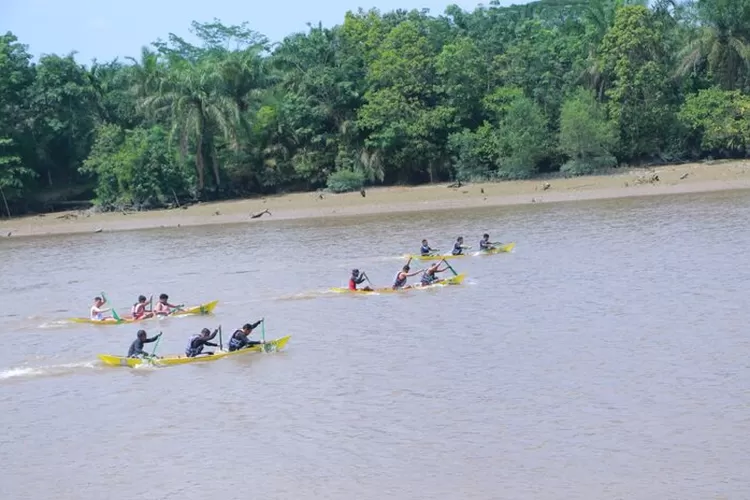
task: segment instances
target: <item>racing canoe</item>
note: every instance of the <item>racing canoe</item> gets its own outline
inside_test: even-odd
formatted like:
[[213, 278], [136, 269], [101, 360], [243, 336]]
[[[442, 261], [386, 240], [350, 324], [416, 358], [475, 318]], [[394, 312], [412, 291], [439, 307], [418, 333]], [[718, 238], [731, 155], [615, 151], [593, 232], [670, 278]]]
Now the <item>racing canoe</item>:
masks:
[[362, 294], [385, 293], [396, 293], [410, 290], [421, 289], [427, 289], [439, 286], [450, 285], [457, 285], [462, 283], [465, 277], [465, 273], [462, 273], [452, 277], [438, 280], [429, 285], [422, 285], [418, 283], [413, 285], [408, 285], [402, 288], [394, 289], [392, 287], [386, 288], [378, 288], [371, 290], [358, 289], [356, 290], [350, 290], [347, 288], [331, 288], [331, 292], [342, 293]]
[[187, 357], [183, 355], [174, 355], [149, 359], [137, 358], [130, 358], [107, 354], [99, 354], [98, 357], [105, 365], [112, 366], [121, 366], [134, 367], [143, 364], [158, 366], [169, 366], [203, 362], [215, 361], [219, 359], [252, 352], [272, 352], [280, 350], [284, 348], [288, 342], [291, 336], [286, 336], [281, 338], [268, 341], [264, 344], [259, 345], [231, 352], [224, 350], [216, 350], [213, 355], [202, 355], [195, 357]]
[[70, 318], [69, 321], [76, 323], [81, 323], [103, 325], [113, 325], [127, 323], [135, 323], [155, 319], [160, 319], [177, 316], [200, 314], [211, 314], [217, 305], [219, 301], [214, 301], [194, 306], [187, 307], [177, 311], [173, 312], [168, 316], [161, 316], [139, 319], [134, 319], [130, 316], [121, 316], [119, 321], [110, 317], [103, 320], [93, 320], [89, 318]]
[[410, 255], [406, 255], [403, 257], [423, 261], [449, 259], [452, 259], [483, 255], [494, 255], [494, 254], [511, 252], [517, 243], [513, 242], [493, 248], [492, 250], [484, 251], [477, 251], [459, 255], [454, 255], [450, 254], [444, 255], [420, 255], [414, 254]]

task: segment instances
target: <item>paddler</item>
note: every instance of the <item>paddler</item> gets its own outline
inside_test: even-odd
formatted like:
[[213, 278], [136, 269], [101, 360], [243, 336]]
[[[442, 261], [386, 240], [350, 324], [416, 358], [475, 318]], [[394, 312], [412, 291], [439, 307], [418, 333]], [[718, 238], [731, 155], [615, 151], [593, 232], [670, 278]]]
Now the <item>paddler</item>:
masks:
[[452, 254], [453, 255], [461, 255], [463, 254], [463, 250], [470, 248], [471, 247], [465, 246], [463, 245], [464, 241], [463, 237], [461, 236], [457, 238], [456, 242], [453, 247]]
[[90, 311], [90, 319], [96, 321], [101, 321], [105, 320], [104, 313], [110, 311], [110, 309], [101, 307], [106, 303], [106, 300], [101, 297], [96, 296], [94, 300], [94, 303]]
[[140, 295], [137, 302], [132, 306], [131, 311], [132, 318], [136, 320], [150, 318], [154, 316], [154, 312], [146, 308], [147, 303], [147, 299], [144, 295]]
[[444, 269], [440, 269], [439, 267], [442, 262], [438, 262], [433, 264], [428, 268], [424, 272], [421, 279], [421, 285], [424, 286], [432, 284], [438, 279], [436, 274], [447, 271], [450, 268], [446, 266]]
[[154, 313], [158, 316], [166, 316], [170, 314], [175, 310], [181, 309], [179, 305], [173, 305], [168, 302], [168, 298], [169, 298], [167, 294], [162, 293], [159, 297], [159, 300], [154, 308]]
[[426, 256], [430, 255], [434, 252], [437, 252], [437, 250], [430, 247], [427, 240], [423, 239], [421, 243], [420, 253], [422, 256]]
[[407, 264], [403, 266], [401, 271], [397, 273], [393, 286], [393, 290], [405, 288], [406, 283], [408, 277], [412, 277], [424, 271], [423, 270], [419, 270], [409, 274], [410, 268], [411, 267]]
[[143, 350], [144, 344], [154, 342], [163, 334], [161, 333], [151, 338], [147, 338], [146, 330], [139, 330], [137, 333], [137, 338], [132, 343], [129, 349], [127, 357], [129, 358], [148, 357], [152, 356]]
[[240, 329], [235, 331], [230, 339], [229, 346], [229, 351], [231, 352], [265, 343], [264, 341], [260, 341], [250, 340], [248, 337], [257, 326], [264, 322], [264, 318], [252, 324], [247, 323]]
[[195, 357], [201, 354], [212, 355], [215, 353], [209, 352], [203, 353], [204, 346], [216, 347], [219, 345], [210, 341], [217, 335], [219, 330], [216, 328], [212, 334], [208, 328], [203, 328], [200, 334], [192, 336], [186, 348], [185, 353], [187, 357]]
[[488, 251], [493, 250], [496, 248], [495, 243], [491, 243], [489, 240], [490, 237], [489, 234], [485, 233], [479, 243], [479, 249], [482, 251]]
[[[356, 291], [358, 285], [364, 282], [367, 278], [364, 272], [360, 273], [359, 269], [353, 269], [351, 276], [349, 280], [348, 289], [352, 291]], [[372, 291], [372, 290], [368, 285], [361, 290]]]

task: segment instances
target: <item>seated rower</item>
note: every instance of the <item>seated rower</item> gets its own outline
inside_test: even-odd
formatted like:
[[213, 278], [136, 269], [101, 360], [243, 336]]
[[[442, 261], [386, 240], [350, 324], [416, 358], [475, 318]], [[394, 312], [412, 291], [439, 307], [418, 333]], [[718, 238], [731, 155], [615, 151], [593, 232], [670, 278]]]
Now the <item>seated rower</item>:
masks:
[[249, 340], [248, 337], [257, 326], [264, 322], [264, 318], [255, 323], [243, 325], [242, 329], [234, 331], [229, 343], [229, 351], [231, 352], [265, 343], [263, 341], [259, 341]]
[[432, 254], [438, 250], [436, 249], [431, 248], [426, 239], [423, 239], [421, 244], [420, 253], [423, 256], [427, 256]]
[[[348, 289], [353, 291], [357, 290], [357, 285], [363, 283], [366, 279], [366, 275], [364, 272], [360, 273], [358, 269], [353, 269], [351, 276], [349, 280]], [[368, 286], [367, 286], [360, 290], [371, 291], [372, 289]]]
[[170, 304], [168, 301], [168, 294], [161, 294], [153, 312], [158, 316], [166, 316], [170, 314], [175, 310], [179, 309], [180, 306]]
[[140, 295], [137, 302], [132, 306], [131, 311], [132, 318], [136, 320], [150, 318], [154, 316], [154, 314], [152, 310], [147, 309], [147, 301], [145, 295]]
[[421, 285], [424, 286], [432, 284], [438, 280], [436, 274], [447, 271], [449, 269], [447, 266], [443, 269], [439, 269], [441, 262], [433, 263], [428, 269], [424, 270], [421, 280]]
[[393, 290], [399, 289], [406, 288], [407, 277], [411, 277], [423, 272], [423, 270], [419, 270], [409, 274], [410, 268], [409, 264], [404, 265], [401, 271], [397, 273], [393, 286]]
[[200, 334], [194, 335], [191, 337], [185, 351], [185, 355], [188, 357], [195, 357], [201, 354], [212, 355], [215, 353], [209, 352], [203, 353], [204, 346], [216, 347], [219, 345], [210, 341], [217, 335], [219, 330], [216, 328], [212, 334], [208, 328], [203, 328]]
[[103, 313], [110, 311], [110, 309], [101, 307], [106, 303], [106, 300], [101, 297], [95, 297], [94, 304], [91, 308], [90, 313], [90, 319], [97, 321], [102, 321], [106, 319]]
[[479, 247], [481, 251], [487, 251], [492, 250], [496, 248], [495, 244], [490, 242], [489, 239], [489, 234], [485, 233], [479, 243]]
[[463, 250], [470, 248], [470, 247], [462, 245], [464, 241], [463, 237], [458, 237], [456, 243], [455, 243], [452, 251], [452, 255], [456, 256], [457, 255], [463, 255]]
[[129, 358], [148, 357], [152, 357], [143, 350], [144, 344], [154, 342], [163, 334], [161, 333], [148, 339], [145, 330], [139, 330], [137, 333], [137, 337], [130, 346], [127, 357]]

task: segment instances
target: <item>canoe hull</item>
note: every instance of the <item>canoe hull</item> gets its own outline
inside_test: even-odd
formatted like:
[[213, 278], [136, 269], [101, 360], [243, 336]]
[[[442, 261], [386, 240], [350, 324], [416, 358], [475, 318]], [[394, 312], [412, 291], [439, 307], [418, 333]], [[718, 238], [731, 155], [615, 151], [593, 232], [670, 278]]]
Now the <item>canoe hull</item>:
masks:
[[157, 319], [167, 318], [176, 316], [193, 315], [201, 315], [212, 314], [219, 301], [217, 300], [210, 302], [185, 308], [179, 311], [174, 312], [168, 316], [161, 316], [134, 320], [132, 317], [122, 316], [119, 322], [113, 318], [107, 318], [103, 320], [93, 320], [89, 318], [70, 318], [69, 321], [76, 323], [102, 325], [115, 325], [129, 323], [135, 323]]
[[361, 289], [355, 290], [350, 290], [347, 288], [331, 288], [330, 291], [337, 293], [364, 294], [400, 293], [401, 292], [422, 289], [428, 289], [440, 286], [453, 285], [461, 284], [465, 278], [465, 274], [462, 273], [452, 277], [439, 280], [432, 284], [424, 286], [420, 284], [410, 285], [406, 287], [398, 289], [388, 288], [377, 288], [373, 290], [365, 290]]
[[182, 355], [168, 356], [152, 360], [148, 360], [139, 358], [130, 358], [106, 354], [99, 354], [98, 357], [105, 365], [112, 366], [116, 366], [135, 367], [144, 364], [158, 366], [170, 366], [215, 361], [224, 358], [254, 352], [271, 352], [278, 351], [284, 348], [288, 342], [291, 336], [286, 336], [281, 338], [269, 341], [264, 344], [232, 352], [226, 351], [217, 351], [212, 355], [204, 355], [190, 358]]
[[493, 255], [501, 253], [507, 253], [512, 251], [516, 245], [515, 241], [487, 251], [476, 251], [476, 252], [459, 255], [454, 255], [450, 254], [444, 255], [406, 255], [403, 257], [415, 260], [426, 261], [447, 259], [445, 260], [484, 255]]

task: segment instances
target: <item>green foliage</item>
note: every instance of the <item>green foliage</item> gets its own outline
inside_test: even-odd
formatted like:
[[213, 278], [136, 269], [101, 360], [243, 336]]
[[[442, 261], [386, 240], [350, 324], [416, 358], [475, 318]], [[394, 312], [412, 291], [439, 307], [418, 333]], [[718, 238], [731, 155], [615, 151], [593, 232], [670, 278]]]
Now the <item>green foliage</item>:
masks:
[[10, 200], [21, 197], [23, 193], [25, 182], [36, 175], [34, 171], [23, 166], [21, 162], [21, 158], [14, 153], [14, 144], [12, 139], [6, 138], [0, 138], [0, 188], [3, 192], [3, 196]]
[[538, 170], [539, 164], [547, 156], [549, 142], [546, 118], [537, 104], [525, 97], [505, 92], [506, 96], [512, 96], [506, 105], [497, 108], [502, 110], [497, 126], [486, 122], [475, 131], [465, 130], [450, 137], [449, 141], [454, 157], [457, 178], [464, 180], [484, 180], [493, 179], [502, 180], [531, 178]]
[[614, 83], [606, 94], [610, 98], [609, 107], [610, 115], [619, 123], [621, 154], [629, 158], [638, 159], [658, 156], [663, 149], [665, 133], [675, 120], [675, 110], [671, 104], [673, 92], [665, 63], [666, 57], [664, 50], [664, 28], [659, 18], [643, 6], [626, 6], [616, 11], [615, 22], [602, 41], [601, 56], [605, 72]]
[[664, 161], [692, 156], [745, 157], [748, 145], [747, 110], [750, 87], [750, 0], [698, 0], [691, 2], [628, 0], [541, 0], [522, 5], [479, 7], [470, 13], [452, 5], [439, 17], [415, 10], [348, 12], [339, 27], [312, 26], [273, 45], [245, 23], [229, 27], [218, 20], [190, 25], [196, 44], [172, 33], [125, 60], [82, 65], [71, 55], [44, 55], [36, 62], [11, 32], [0, 36], [0, 182], [13, 213], [43, 208], [40, 197], [51, 189], [96, 197], [102, 206], [157, 206], [185, 197], [204, 199], [322, 188], [349, 190], [367, 183], [418, 183], [450, 180], [530, 178], [543, 170], [582, 175], [625, 163]]
[[526, 97], [515, 100], [509, 107], [506, 116], [501, 120], [499, 142], [499, 166], [497, 176], [502, 179], [526, 179], [532, 177], [538, 172], [540, 162], [545, 158], [549, 151], [549, 141], [547, 125], [547, 119], [538, 105]]
[[616, 149], [617, 141], [617, 135], [616, 124], [607, 118], [605, 109], [595, 99], [591, 92], [581, 89], [571, 96], [563, 105], [560, 118], [559, 149], [563, 154], [571, 159], [560, 168], [562, 172], [572, 175], [582, 175], [595, 173], [596, 171], [616, 166], [617, 161], [613, 154]]
[[457, 179], [464, 181], [484, 181], [495, 178], [497, 165], [496, 159], [498, 148], [495, 130], [492, 125], [485, 123], [474, 131], [465, 129], [450, 136], [449, 143], [453, 156]]
[[350, 170], [339, 170], [328, 175], [327, 184], [328, 190], [335, 193], [339, 193], [357, 191], [363, 188], [365, 181], [365, 177], [361, 172]]
[[160, 206], [186, 192], [191, 179], [177, 164], [174, 153], [170, 150], [167, 133], [161, 128], [157, 126], [147, 129], [139, 128], [129, 131], [124, 131], [115, 125], [105, 125], [98, 129], [95, 143], [90, 156], [81, 168], [82, 173], [93, 174], [99, 179], [96, 191], [98, 204], [105, 208], [136, 207], [134, 208]]
[[746, 155], [750, 144], [750, 97], [737, 91], [726, 91], [716, 88], [701, 90], [697, 95], [689, 96], [682, 107], [679, 115], [682, 122], [698, 137], [698, 141], [703, 152], [710, 153], [723, 150], [729, 156]]

